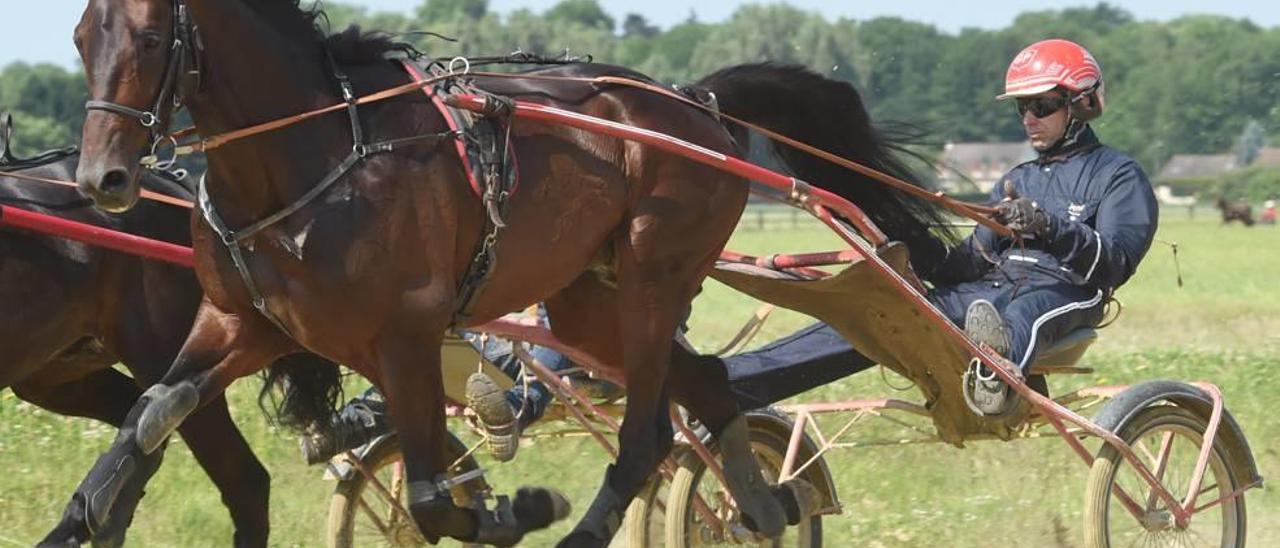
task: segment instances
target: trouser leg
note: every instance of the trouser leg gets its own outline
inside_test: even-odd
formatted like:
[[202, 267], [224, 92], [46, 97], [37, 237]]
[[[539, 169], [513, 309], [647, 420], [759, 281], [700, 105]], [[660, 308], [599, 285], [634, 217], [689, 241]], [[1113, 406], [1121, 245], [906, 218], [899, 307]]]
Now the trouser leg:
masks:
[[1034, 362], [1037, 354], [1055, 343], [1076, 329], [1095, 326], [1102, 320], [1104, 300], [1100, 291], [1063, 284], [1037, 288], [1017, 294], [1001, 311], [1009, 335], [1010, 345], [1009, 359], [1026, 372]]
[[874, 362], [856, 351], [836, 330], [824, 323], [815, 323], [793, 334], [773, 342], [756, 350], [724, 358], [729, 374], [730, 384], [743, 410], [758, 408], [872, 367]]

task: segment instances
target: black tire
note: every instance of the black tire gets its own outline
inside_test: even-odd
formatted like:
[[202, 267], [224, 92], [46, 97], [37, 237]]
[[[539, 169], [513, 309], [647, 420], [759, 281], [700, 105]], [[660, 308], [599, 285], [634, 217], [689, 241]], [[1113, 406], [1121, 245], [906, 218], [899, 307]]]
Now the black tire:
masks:
[[[716, 513], [724, 518], [732, 512], [725, 506], [731, 498], [721, 484], [707, 474], [707, 467], [702, 460], [691, 454], [691, 458], [682, 459], [682, 464], [672, 480], [667, 501], [666, 530], [666, 547], [673, 548], [725, 545], [742, 545], [730, 539], [716, 539], [710, 527], [702, 525], [702, 520], [694, 508], [694, 494], [699, 492]], [[789, 440], [770, 432], [752, 428], [749, 433], [752, 448], [768, 480], [773, 481], [777, 476], [787, 451]], [[779, 541], [757, 544], [763, 546], [812, 548], [822, 546], [822, 515], [814, 515], [795, 526], [788, 527]], [[814, 466], [825, 466], [824, 462], [817, 462]], [[712, 446], [713, 453], [718, 450]]]
[[[379, 445], [362, 459], [362, 463], [392, 494], [394, 501], [387, 500], [371, 483], [367, 477], [357, 471], [349, 480], [339, 481], [331, 500], [328, 522], [328, 547], [333, 548], [361, 548], [373, 546], [402, 547], [427, 546], [426, 542], [411, 519], [406, 519], [407, 507], [402, 503], [407, 494], [407, 483], [402, 476], [402, 460], [398, 440], [392, 438]], [[454, 503], [460, 506], [471, 506], [486, 495], [488, 487], [481, 478], [453, 488]], [[449, 472], [454, 475], [478, 468], [476, 461], [468, 456]], [[449, 440], [452, 454], [463, 455], [466, 447], [451, 434]], [[372, 520], [371, 513], [381, 521], [381, 528]], [[392, 504], [400, 505], [406, 512], [400, 513]]]
[[[1114, 447], [1104, 443], [1091, 469], [1087, 488], [1084, 526], [1086, 546], [1097, 548], [1116, 546], [1187, 546], [1244, 547], [1246, 535], [1246, 513], [1243, 495], [1195, 514], [1185, 530], [1168, 524], [1166, 504], [1146, 496], [1151, 490]], [[1157, 405], [1142, 410], [1116, 433], [1149, 463], [1162, 452], [1162, 442], [1168, 435], [1169, 445], [1166, 469], [1160, 478], [1162, 483], [1177, 499], [1186, 495], [1207, 424], [1204, 418], [1179, 407], [1168, 405]], [[1241, 488], [1238, 479], [1243, 472], [1231, 469], [1230, 452], [1222, 436], [1216, 436], [1196, 505], [1202, 506]], [[1146, 508], [1147, 524], [1135, 518], [1112, 492], [1117, 484]]]

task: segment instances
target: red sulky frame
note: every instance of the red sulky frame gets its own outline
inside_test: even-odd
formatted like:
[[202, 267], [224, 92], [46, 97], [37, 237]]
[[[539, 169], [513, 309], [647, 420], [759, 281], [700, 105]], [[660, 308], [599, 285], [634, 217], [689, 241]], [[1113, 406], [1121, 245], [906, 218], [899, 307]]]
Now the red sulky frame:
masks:
[[[1131, 447], [1115, 434], [1030, 388], [1014, 371], [1016, 366], [987, 347], [971, 340], [926, 299], [922, 282], [913, 276], [909, 279], [900, 275], [875, 253], [875, 248], [889, 241], [860, 209], [837, 195], [753, 164], [662, 133], [536, 103], [516, 100], [513, 113], [517, 118], [569, 126], [593, 133], [640, 142], [760, 183], [787, 194], [790, 205], [805, 209], [838, 234], [858, 254], [882, 274], [895, 282], [894, 288], [937, 327], [989, 368], [1036, 408], [1087, 465], [1093, 465], [1094, 458], [1077, 436], [1067, 429], [1070, 424], [1114, 447], [1171, 510], [1178, 526], [1185, 527], [1195, 512], [1241, 495], [1250, 485], [1201, 508], [1196, 508], [1196, 500], [1223, 414], [1223, 398], [1220, 390], [1210, 383], [1193, 383], [1208, 394], [1212, 401], [1212, 412], [1201, 446], [1188, 493], [1180, 501], [1176, 494], [1169, 492]], [[765, 260], [778, 266], [807, 267], [819, 265], [824, 261], [842, 261], [848, 258], [837, 253], [801, 256], [776, 256]], [[487, 98], [473, 95], [459, 95], [450, 98], [453, 105], [479, 112], [486, 108]], [[1117, 497], [1135, 518], [1142, 518], [1143, 509], [1117, 485]], [[793, 435], [787, 461], [794, 463], [800, 435]], [[861, 234], [854, 234], [835, 219], [836, 214], [849, 220]], [[734, 254], [727, 259], [742, 261], [745, 257]], [[760, 259], [746, 258], [755, 264]]]

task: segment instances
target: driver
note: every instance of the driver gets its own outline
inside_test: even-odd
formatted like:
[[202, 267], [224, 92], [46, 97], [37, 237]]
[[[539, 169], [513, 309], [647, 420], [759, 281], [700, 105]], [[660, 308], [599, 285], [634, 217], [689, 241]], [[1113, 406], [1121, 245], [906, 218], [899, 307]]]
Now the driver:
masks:
[[[1133, 159], [1100, 143], [1089, 123], [1102, 115], [1104, 105], [1102, 71], [1093, 56], [1080, 45], [1066, 40], [1052, 39], [1032, 44], [1016, 56], [1006, 72], [1005, 91], [996, 100], [1012, 101], [1037, 157], [1012, 169], [995, 186], [989, 199], [997, 209], [996, 220], [1022, 236], [1018, 239], [1002, 237], [983, 225], [951, 251], [929, 280], [934, 286], [928, 297], [955, 324], [1020, 367], [1024, 375], [1038, 353], [1077, 328], [1100, 324], [1106, 299], [1133, 274], [1152, 243], [1157, 226], [1157, 202], [1145, 173]], [[734, 385], [745, 401], [760, 403], [776, 401], [814, 385], [814, 379], [827, 382], [871, 366], [872, 362], [857, 353], [831, 327], [818, 323], [759, 350], [727, 358], [731, 379], [737, 371], [765, 371], [761, 382]], [[975, 413], [1002, 416], [1014, 407], [1008, 388], [994, 373], [981, 366], [965, 373], [965, 396]]]

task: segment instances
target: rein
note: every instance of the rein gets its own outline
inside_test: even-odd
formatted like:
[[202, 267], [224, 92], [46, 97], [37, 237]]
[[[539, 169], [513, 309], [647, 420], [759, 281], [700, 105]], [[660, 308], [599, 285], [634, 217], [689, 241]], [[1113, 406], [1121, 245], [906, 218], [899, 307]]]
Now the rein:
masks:
[[[74, 182], [28, 175], [17, 172], [0, 170], [0, 177], [8, 177], [16, 179], [55, 185], [73, 188], [78, 188], [78, 184]], [[142, 198], [183, 208], [191, 209], [195, 206], [192, 202], [163, 194], [143, 189], [140, 194]]]
[[612, 76], [582, 77], [484, 72], [471, 72], [473, 76], [518, 80], [564, 81], [586, 83], [592, 85], [619, 85], [651, 92], [676, 100], [760, 133], [769, 138], [863, 175], [901, 191], [942, 206], [957, 214], [973, 220], [1003, 235], [1013, 234], [1008, 228], [989, 218], [996, 210], [990, 207], [957, 200], [940, 191], [931, 192], [890, 175], [790, 137], [724, 113], [667, 88], [638, 80]]

